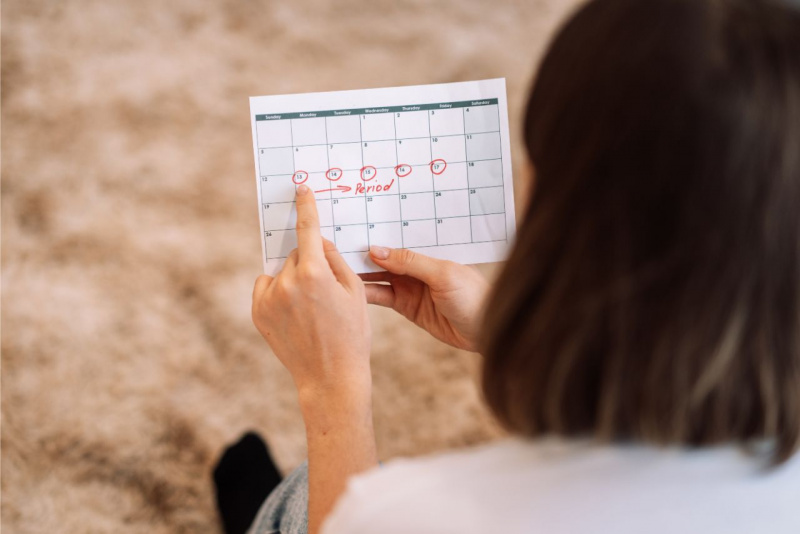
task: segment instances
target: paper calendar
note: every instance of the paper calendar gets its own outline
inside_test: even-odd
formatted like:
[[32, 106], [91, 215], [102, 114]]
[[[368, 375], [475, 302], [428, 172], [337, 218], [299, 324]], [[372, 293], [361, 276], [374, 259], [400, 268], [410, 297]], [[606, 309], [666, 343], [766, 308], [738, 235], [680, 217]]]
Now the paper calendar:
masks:
[[514, 234], [515, 224], [505, 80], [497, 79], [471, 82], [305, 94], [251, 97], [250, 102], [264, 269], [267, 274], [277, 273], [291, 250], [296, 247], [294, 189], [304, 183], [315, 192], [322, 235], [333, 242], [356, 273], [381, 270], [367, 258], [370, 244], [410, 249], [435, 257], [465, 263], [478, 263], [504, 260]]

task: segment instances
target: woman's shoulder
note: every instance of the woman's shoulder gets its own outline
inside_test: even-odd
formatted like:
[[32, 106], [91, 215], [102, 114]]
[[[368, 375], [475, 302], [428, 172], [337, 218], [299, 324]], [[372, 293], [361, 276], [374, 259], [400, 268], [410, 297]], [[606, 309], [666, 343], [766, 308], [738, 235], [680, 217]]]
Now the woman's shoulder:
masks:
[[475, 484], [463, 484], [465, 480], [475, 481], [503, 469], [503, 465], [508, 464], [508, 457], [522, 446], [514, 440], [505, 440], [453, 452], [434, 454], [422, 457], [393, 459], [367, 472], [351, 478], [345, 493], [339, 500], [325, 525], [323, 532], [328, 533], [346, 532], [350, 533], [375, 532], [379, 524], [382, 532], [407, 532], [411, 529], [435, 530], [437, 518], [460, 515], [448, 512], [451, 507], [463, 502], [464, 494]]
[[426, 473], [448, 473], [457, 474], [477, 470], [485, 472], [487, 468], [498, 468], [505, 464], [512, 464], [521, 459], [521, 456], [529, 455], [531, 444], [515, 439], [505, 439], [497, 441], [454, 451], [446, 451], [418, 457], [401, 457], [389, 460], [376, 469], [357, 477], [358, 481], [366, 483], [370, 480], [376, 480], [387, 479], [396, 476], [405, 477], [411, 475], [419, 475], [424, 477]]
[[539, 492], [542, 485], [558, 476], [554, 474], [568, 457], [585, 448], [581, 443], [556, 440], [531, 441], [510, 438], [464, 449], [414, 458], [397, 458], [367, 472], [352, 478], [326, 524], [325, 533], [407, 532], [415, 529], [432, 532], [474, 532], [477, 526], [493, 522], [492, 517], [504, 508], [518, 506], [521, 496], [532, 497]]
[[[729, 532], [739, 532], [748, 521], [759, 523], [771, 517], [772, 532], [788, 532], [786, 525], [800, 529], [800, 515], [794, 512], [793, 498], [800, 483], [800, 457], [776, 469], [769, 469], [762, 463], [732, 447], [695, 451], [637, 446], [601, 446], [579, 441], [546, 440], [535, 442], [511, 439], [465, 450], [411, 459], [399, 458], [352, 479], [325, 526], [325, 534], [373, 532], [480, 532], [493, 528], [500, 517], [507, 532], [528, 532], [538, 528], [554, 532], [581, 532], [586, 523], [596, 526], [594, 518], [602, 516], [610, 528], [618, 522], [659, 521], [665, 529], [693, 528], [687, 521], [700, 517], [725, 524], [708, 524], [708, 528], [727, 528]], [[739, 500], [746, 515], [737, 516], [737, 511], [723, 513], [707, 503], [716, 502], [721, 506], [735, 509]], [[642, 515], [631, 514], [632, 509], [642, 511]]]

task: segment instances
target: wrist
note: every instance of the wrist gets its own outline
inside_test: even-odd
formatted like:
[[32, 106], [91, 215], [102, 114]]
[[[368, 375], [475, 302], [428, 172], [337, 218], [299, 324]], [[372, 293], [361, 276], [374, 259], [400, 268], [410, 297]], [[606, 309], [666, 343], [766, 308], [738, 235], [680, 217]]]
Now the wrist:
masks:
[[298, 385], [298, 398], [302, 415], [307, 427], [326, 427], [351, 421], [371, 420], [372, 414], [372, 388], [370, 379], [360, 379], [346, 380], [333, 384], [310, 384]]

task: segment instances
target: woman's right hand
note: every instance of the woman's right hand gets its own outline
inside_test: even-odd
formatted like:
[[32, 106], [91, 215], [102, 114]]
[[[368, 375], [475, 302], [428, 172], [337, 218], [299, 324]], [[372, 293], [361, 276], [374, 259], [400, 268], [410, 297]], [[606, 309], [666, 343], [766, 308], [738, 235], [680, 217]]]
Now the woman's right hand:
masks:
[[365, 285], [367, 302], [393, 309], [438, 339], [455, 347], [472, 351], [476, 351], [483, 304], [489, 289], [488, 283], [475, 268], [448, 261], [435, 259], [406, 249], [393, 249], [371, 246], [370, 257], [375, 264], [387, 271], [360, 275], [365, 282], [388, 282], [388, 284], [369, 283]]

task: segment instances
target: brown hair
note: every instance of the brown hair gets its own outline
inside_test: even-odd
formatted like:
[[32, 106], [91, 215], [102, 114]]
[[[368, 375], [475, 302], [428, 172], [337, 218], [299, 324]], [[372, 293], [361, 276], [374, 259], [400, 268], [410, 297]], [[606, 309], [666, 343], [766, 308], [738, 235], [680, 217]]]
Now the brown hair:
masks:
[[492, 295], [485, 318], [483, 391], [492, 410], [512, 432], [532, 436], [549, 434], [696, 446], [769, 439], [775, 462], [789, 459], [800, 443], [800, 12], [778, 2], [745, 0], [596, 0], [580, 10], [560, 32], [543, 60], [529, 103], [525, 125], [526, 146], [536, 171], [536, 190], [518, 232], [516, 245]]

